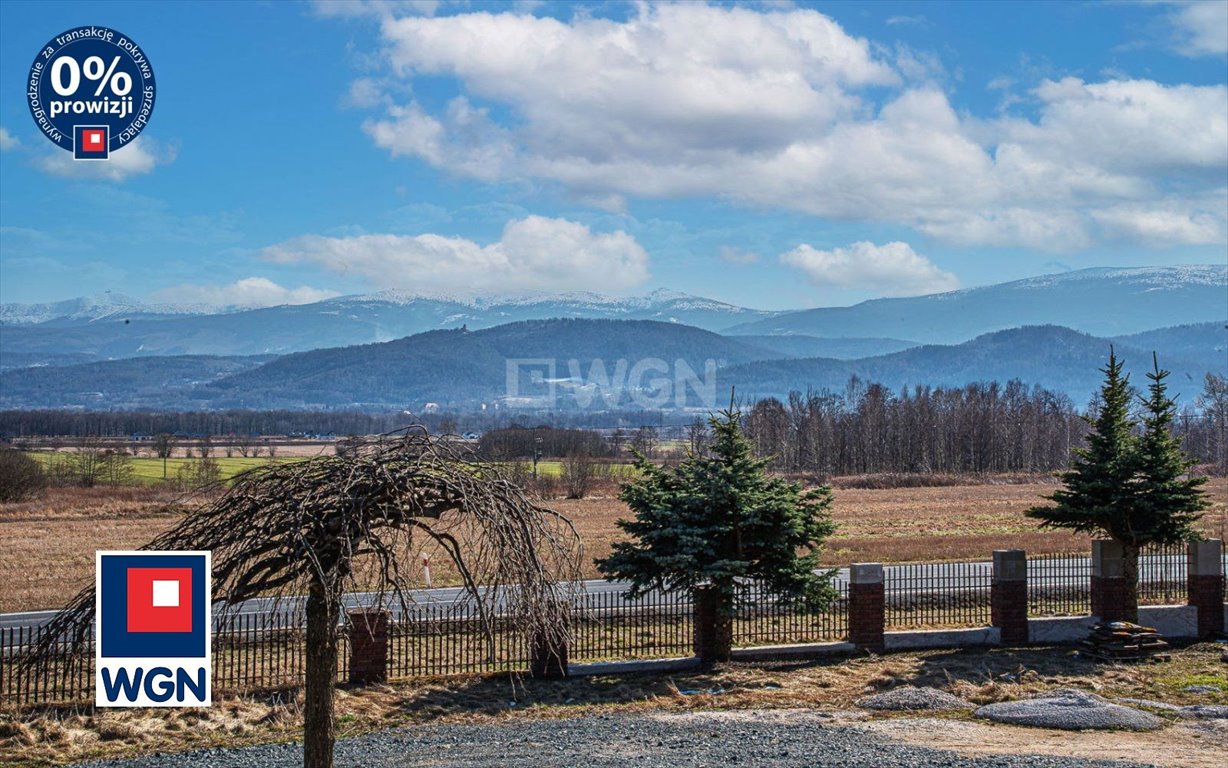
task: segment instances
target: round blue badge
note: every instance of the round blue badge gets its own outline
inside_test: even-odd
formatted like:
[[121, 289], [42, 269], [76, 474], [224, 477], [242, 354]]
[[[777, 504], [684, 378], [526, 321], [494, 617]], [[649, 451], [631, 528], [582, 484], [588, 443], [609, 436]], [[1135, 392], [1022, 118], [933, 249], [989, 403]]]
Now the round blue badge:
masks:
[[147, 126], [156, 100], [154, 74], [146, 53], [129, 37], [107, 27], [87, 26], [68, 30], [49, 41], [37, 55], [31, 67], [27, 83], [27, 98], [30, 112], [42, 133], [63, 149], [73, 152], [77, 160], [106, 160], [111, 152], [129, 144]]

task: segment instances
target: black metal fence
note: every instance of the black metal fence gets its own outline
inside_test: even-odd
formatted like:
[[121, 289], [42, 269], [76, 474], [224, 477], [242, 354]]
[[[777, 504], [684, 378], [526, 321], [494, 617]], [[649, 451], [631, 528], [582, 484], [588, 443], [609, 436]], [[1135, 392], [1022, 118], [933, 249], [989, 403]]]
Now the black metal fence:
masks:
[[833, 582], [836, 592], [835, 599], [820, 612], [807, 611], [797, 605], [766, 594], [755, 584], [747, 584], [742, 587], [733, 621], [733, 645], [748, 646], [839, 641], [848, 636], [848, 583], [841, 580]]
[[1076, 616], [1089, 614], [1091, 609], [1090, 590], [1089, 586], [1092, 569], [1090, 556], [1077, 554], [1053, 554], [1038, 556], [1029, 556], [1027, 560], [1028, 600], [1028, 611], [1030, 616]]
[[[388, 674], [390, 679], [527, 670], [530, 656], [526, 637], [498, 618], [487, 628], [465, 604], [428, 603], [416, 605], [389, 626]], [[630, 601], [619, 591], [585, 593], [571, 615], [571, 661], [599, 661], [688, 656], [693, 652], [694, 607], [691, 595], [652, 592]], [[290, 612], [231, 614], [215, 621], [213, 648], [213, 686], [220, 693], [280, 689], [300, 685], [304, 676], [305, 642], [302, 615]], [[887, 565], [884, 576], [884, 617], [887, 630], [989, 625], [992, 564], [978, 563]], [[817, 614], [764, 594], [756, 585], [744, 585], [733, 621], [734, 646], [778, 645], [838, 641], [848, 637], [848, 581], [836, 579], [836, 600]], [[93, 694], [93, 648], [75, 655], [62, 643], [58, 661], [31, 673], [18, 663], [25, 652], [40, 639], [39, 628], [0, 628], [0, 703], [48, 704], [90, 701]], [[1085, 615], [1090, 611], [1091, 560], [1084, 554], [1032, 556], [1028, 560], [1028, 600], [1030, 616]], [[1147, 548], [1140, 560], [1140, 603], [1186, 603], [1186, 551], [1182, 548]], [[349, 627], [342, 632], [337, 678], [349, 679]]]
[[931, 563], [888, 566], [884, 574], [885, 620], [887, 629], [914, 629], [935, 627], [977, 626], [988, 625], [991, 617], [992, 564], [984, 562], [966, 562], [962, 563]]
[[1188, 558], [1186, 545], [1181, 544], [1172, 546], [1155, 546], [1144, 548], [1139, 554], [1139, 603], [1145, 605], [1167, 605], [1186, 602], [1188, 594], [1187, 578]]
[[570, 651], [571, 660], [582, 661], [619, 660], [690, 655], [692, 651], [694, 626], [694, 606], [691, 594], [663, 593], [654, 591], [629, 601], [619, 592], [600, 592], [585, 594], [572, 619], [573, 636]]

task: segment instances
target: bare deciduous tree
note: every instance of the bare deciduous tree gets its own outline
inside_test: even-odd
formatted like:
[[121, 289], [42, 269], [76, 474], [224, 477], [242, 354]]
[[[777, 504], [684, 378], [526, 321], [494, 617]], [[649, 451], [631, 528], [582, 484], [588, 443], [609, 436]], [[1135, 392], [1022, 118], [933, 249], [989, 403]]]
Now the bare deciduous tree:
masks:
[[[432, 541], [448, 554], [458, 571], [494, 655], [494, 614], [546, 647], [560, 648], [568, 633], [566, 617], [579, 579], [579, 541], [569, 521], [532, 502], [495, 467], [475, 460], [461, 445], [431, 438], [421, 429], [368, 441], [343, 457], [321, 457], [254, 470], [238, 477], [227, 493], [201, 507], [144, 547], [150, 550], [210, 550], [213, 556], [213, 600], [230, 609], [251, 597], [307, 594], [304, 759], [307, 768], [330, 768], [334, 742], [333, 695], [338, 649], [338, 627], [344, 592], [351, 590], [371, 591], [406, 610], [410, 601], [409, 560], [422, 549], [418, 538]], [[86, 651], [94, 619], [94, 590], [90, 586], [53, 619], [27, 664], [53, 664], [65, 639], [78, 654]]]

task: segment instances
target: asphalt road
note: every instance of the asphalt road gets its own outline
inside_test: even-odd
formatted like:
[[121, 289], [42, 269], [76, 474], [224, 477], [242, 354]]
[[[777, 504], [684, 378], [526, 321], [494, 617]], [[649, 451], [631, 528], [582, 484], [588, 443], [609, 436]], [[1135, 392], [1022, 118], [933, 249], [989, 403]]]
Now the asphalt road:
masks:
[[[884, 574], [887, 592], [900, 591], [906, 578], [910, 588], [920, 594], [953, 594], [986, 586], [992, 574], [992, 562], [978, 562], [925, 564], [921, 565], [884, 565]], [[1051, 587], [1071, 587], [1086, 584], [1090, 570], [1089, 558], [1072, 557], [1055, 559], [1033, 559], [1028, 562], [1029, 579], [1036, 579], [1044, 572]], [[227, 612], [228, 617], [277, 614], [279, 618], [300, 615], [302, 598], [257, 598], [240, 604]], [[1141, 559], [1140, 570], [1145, 580], [1185, 580], [1185, 558], [1181, 556], [1148, 556]], [[413, 602], [409, 607], [411, 615], [418, 609], [424, 612], [432, 607], [455, 605], [464, 602], [465, 594], [461, 587], [415, 590], [406, 594]], [[0, 628], [42, 626], [56, 614], [54, 610], [0, 614]], [[626, 591], [627, 583], [590, 580], [582, 583], [584, 593], [592, 596]], [[377, 605], [380, 596], [374, 593], [349, 593], [345, 599], [345, 608], [352, 609]], [[848, 581], [848, 568], [840, 568], [834, 577], [837, 583]], [[389, 606], [399, 616], [399, 606]], [[215, 613], [221, 613], [222, 608], [215, 605]]]

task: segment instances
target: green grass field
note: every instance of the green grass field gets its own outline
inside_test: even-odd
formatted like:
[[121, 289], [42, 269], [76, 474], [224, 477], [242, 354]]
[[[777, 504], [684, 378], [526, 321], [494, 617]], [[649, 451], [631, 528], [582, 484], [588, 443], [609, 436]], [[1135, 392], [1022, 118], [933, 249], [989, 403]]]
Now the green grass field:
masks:
[[[174, 480], [180, 468], [184, 466], [201, 460], [197, 457], [189, 458], [175, 457], [164, 460], [156, 457], [133, 457], [129, 459], [133, 472], [133, 481], [140, 483], [156, 483], [165, 480]], [[218, 464], [222, 480], [228, 480], [247, 470], [267, 466], [270, 462], [285, 463], [305, 460], [307, 457], [278, 457], [271, 459], [267, 457], [250, 458], [224, 457], [213, 457]], [[32, 452], [27, 454], [45, 466], [51, 462], [55, 454], [47, 452]]]

